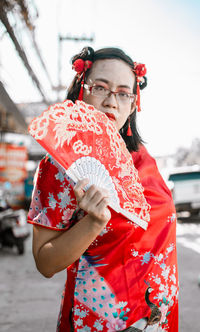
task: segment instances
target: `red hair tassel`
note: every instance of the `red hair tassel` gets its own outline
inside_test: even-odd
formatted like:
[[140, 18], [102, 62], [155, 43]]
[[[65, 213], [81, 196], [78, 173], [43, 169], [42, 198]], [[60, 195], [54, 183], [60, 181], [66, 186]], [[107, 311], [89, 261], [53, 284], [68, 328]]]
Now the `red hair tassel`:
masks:
[[83, 78], [81, 82], [81, 86], [78, 98], [78, 100], [82, 101], [83, 99], [83, 94], [84, 80], [84, 75]]
[[130, 116], [128, 122], [127, 136], [130, 136], [128, 137], [132, 136], [132, 132], [130, 124]]
[[82, 75], [82, 77], [81, 86], [78, 98], [78, 100], [83, 100], [83, 92], [85, 76], [85, 72], [92, 66], [92, 61], [86, 60], [88, 61], [85, 61], [81, 59], [77, 59], [74, 63], [72, 68], [77, 72], [78, 78], [78, 82], [81, 78]]
[[136, 102], [137, 110], [139, 113], [141, 111], [140, 100], [140, 92], [139, 81], [137, 77], [137, 98]]

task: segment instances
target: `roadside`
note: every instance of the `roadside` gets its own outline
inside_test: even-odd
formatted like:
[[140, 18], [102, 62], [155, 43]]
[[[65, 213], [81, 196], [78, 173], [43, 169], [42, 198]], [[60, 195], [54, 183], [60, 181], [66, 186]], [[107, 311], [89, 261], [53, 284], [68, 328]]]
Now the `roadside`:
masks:
[[[30, 236], [26, 243], [26, 252], [24, 256], [19, 256], [9, 249], [7, 250], [0, 251], [0, 305], [0, 332], [28, 332], [43, 331], [54, 332], [56, 329], [57, 316], [58, 316], [61, 295], [65, 280], [65, 271], [62, 272], [56, 275], [51, 279], [47, 279], [41, 276], [36, 269], [31, 250], [31, 238]], [[32, 228], [30, 225], [30, 231]]]

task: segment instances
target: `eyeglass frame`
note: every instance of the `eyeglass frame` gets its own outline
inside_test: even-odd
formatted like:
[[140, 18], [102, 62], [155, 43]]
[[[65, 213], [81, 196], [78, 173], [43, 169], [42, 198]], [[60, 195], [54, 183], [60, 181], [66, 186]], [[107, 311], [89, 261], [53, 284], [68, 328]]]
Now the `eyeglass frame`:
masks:
[[[92, 94], [92, 88], [96, 86], [98, 86], [98, 84], [94, 84], [90, 85], [85, 83], [83, 84], [83, 88], [84, 88], [88, 91], [93, 95], [95, 94]], [[108, 95], [104, 96], [107, 97], [113, 94], [114, 94], [117, 100], [117, 96], [115, 95], [117, 95], [121, 92], [115, 91], [113, 91], [110, 89], [102, 87], [105, 91], [109, 91]], [[133, 103], [135, 101], [136, 95], [134, 94], [124, 92], [125, 94], [129, 96], [129, 101]], [[97, 94], [96, 96], [98, 97]]]

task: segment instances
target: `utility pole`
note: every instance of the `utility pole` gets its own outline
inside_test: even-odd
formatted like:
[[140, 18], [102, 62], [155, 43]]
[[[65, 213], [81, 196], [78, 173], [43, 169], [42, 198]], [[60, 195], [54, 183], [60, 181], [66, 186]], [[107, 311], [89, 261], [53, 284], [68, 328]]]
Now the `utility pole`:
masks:
[[61, 68], [62, 50], [62, 42], [65, 41], [81, 42], [86, 41], [91, 43], [94, 42], [94, 36], [88, 37], [87, 38], [84, 34], [80, 37], [76, 36], [72, 36], [69, 34], [65, 36], [63, 36], [59, 35], [58, 38], [58, 86], [56, 87], [57, 93], [57, 98], [59, 101], [59, 93], [63, 88], [61, 80]]

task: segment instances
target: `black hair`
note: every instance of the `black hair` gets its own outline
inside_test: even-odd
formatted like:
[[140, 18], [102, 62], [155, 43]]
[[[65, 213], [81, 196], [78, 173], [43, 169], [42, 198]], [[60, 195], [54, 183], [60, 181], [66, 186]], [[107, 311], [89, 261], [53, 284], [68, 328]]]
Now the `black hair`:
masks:
[[[93, 62], [93, 63], [98, 60], [111, 59], [118, 59], [123, 61], [129, 65], [133, 71], [134, 67], [134, 61], [119, 48], [103, 48], [95, 51], [90, 47], [84, 47], [80, 53], [76, 55], [72, 58], [72, 64], [78, 59], [89, 60]], [[130, 124], [133, 135], [131, 136], [127, 136], [127, 132], [129, 120], [128, 118], [123, 127], [119, 131], [126, 144], [127, 148], [130, 152], [134, 151], [138, 151], [140, 144], [144, 143], [138, 131], [136, 121], [137, 113], [135, 110], [130, 116]], [[75, 76], [68, 90], [67, 98], [75, 102], [78, 98], [81, 86], [81, 80], [77, 80], [77, 76]], [[140, 82], [140, 89], [146, 88], [147, 82], [145, 75], [143, 82]], [[85, 76], [86, 81], [92, 69], [92, 67], [86, 71]], [[133, 90], [134, 95], [137, 93], [136, 88], [136, 81]]]

